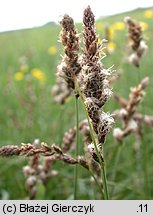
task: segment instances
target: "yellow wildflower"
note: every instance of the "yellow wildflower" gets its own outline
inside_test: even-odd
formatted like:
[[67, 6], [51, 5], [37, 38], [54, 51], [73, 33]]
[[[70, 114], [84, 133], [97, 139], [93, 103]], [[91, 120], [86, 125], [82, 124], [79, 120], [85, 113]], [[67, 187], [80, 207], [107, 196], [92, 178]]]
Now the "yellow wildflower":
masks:
[[153, 18], [153, 10], [146, 10], [144, 13], [144, 17], [149, 19]]
[[139, 23], [143, 31], [147, 30], [148, 28], [148, 24], [145, 22], [141, 22]]
[[32, 68], [31, 74], [32, 72], [32, 76], [36, 79], [40, 81], [45, 81], [45, 76], [43, 72], [39, 69], [38, 68], [34, 68], [33, 70]]
[[113, 42], [109, 42], [107, 46], [108, 52], [111, 53], [115, 50], [116, 46], [117, 45]]
[[115, 35], [114, 29], [111, 27], [109, 27], [108, 36], [108, 40], [113, 40]]
[[98, 44], [102, 43], [101, 42], [101, 39], [99, 37], [98, 39]]
[[113, 24], [113, 29], [119, 31], [124, 30], [125, 26], [124, 22], [117, 22]]
[[103, 28], [104, 27], [102, 23], [101, 22], [97, 22], [96, 25], [96, 29], [99, 31], [101, 31]]
[[24, 79], [24, 76], [22, 72], [20, 71], [18, 72], [16, 72], [14, 76], [14, 78], [16, 81], [20, 81]]
[[51, 55], [55, 55], [57, 52], [57, 47], [56, 46], [52, 46], [48, 48], [48, 53]]

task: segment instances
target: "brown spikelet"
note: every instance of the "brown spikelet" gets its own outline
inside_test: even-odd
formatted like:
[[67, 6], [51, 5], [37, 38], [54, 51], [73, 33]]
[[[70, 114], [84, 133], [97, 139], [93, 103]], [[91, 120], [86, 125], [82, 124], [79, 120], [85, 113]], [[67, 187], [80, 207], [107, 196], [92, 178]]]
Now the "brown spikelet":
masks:
[[126, 100], [120, 96], [116, 94], [113, 94], [114, 97], [123, 109], [124, 108], [126, 107], [128, 102], [126, 101], [128, 100]]
[[128, 25], [129, 38], [131, 39], [132, 44], [131, 46], [134, 51], [138, 51], [137, 50], [140, 44], [140, 42], [142, 39], [142, 30], [140, 24], [135, 21], [129, 17], [125, 17], [124, 20]]
[[77, 31], [75, 28], [73, 19], [68, 15], [66, 15], [68, 14], [64, 15], [60, 23], [62, 28], [60, 35], [60, 40], [62, 43], [64, 47], [64, 52], [65, 54], [60, 65], [58, 66], [57, 70], [57, 74], [65, 80], [68, 86], [68, 88], [73, 89], [75, 89], [74, 80], [74, 76], [77, 76], [81, 69], [78, 59], [79, 45], [79, 38], [77, 32]]
[[8, 145], [9, 146], [4, 146], [0, 148], [0, 156], [3, 157], [8, 157], [18, 155], [20, 154], [20, 148], [18, 146]]
[[153, 116], [147, 115], [145, 115], [144, 118], [144, 122], [151, 128], [153, 128]]
[[129, 62], [133, 64], [137, 67], [139, 67], [140, 63], [140, 60], [142, 56], [146, 51], [148, 48], [143, 38], [142, 33], [142, 29], [139, 23], [136, 22], [136, 21], [129, 17], [125, 17], [124, 20], [127, 23], [128, 27], [129, 38], [131, 43], [131, 47], [133, 51], [133, 52], [129, 57]]
[[52, 88], [52, 94], [54, 102], [55, 102], [61, 105], [65, 104], [66, 100], [71, 94], [72, 90], [71, 89], [67, 87], [66, 83], [64, 82], [62, 78], [57, 76], [56, 83]]
[[83, 120], [82, 120], [79, 125], [80, 132], [81, 132], [84, 138], [85, 143], [90, 144], [92, 142], [92, 138], [90, 132], [90, 130], [87, 119]]
[[82, 166], [88, 170], [89, 170], [89, 166], [88, 162], [83, 158], [85, 157], [79, 156], [78, 157], [78, 163], [82, 165], [80, 166]]
[[70, 128], [72, 129], [68, 129], [70, 130], [64, 134], [62, 145], [61, 145], [63, 152], [68, 152], [73, 145], [75, 140], [76, 133], [76, 129], [74, 128]]
[[65, 163], [72, 164], [77, 164], [78, 163], [77, 160], [66, 154], [64, 154], [61, 158], [61, 160], [65, 162]]
[[142, 136], [142, 122], [145, 122], [145, 116], [144, 118], [141, 114], [137, 113], [137, 108], [143, 97], [144, 97], [145, 93], [144, 91], [147, 86], [149, 82], [149, 78], [147, 77], [145, 77], [140, 83], [137, 87], [131, 88], [131, 91], [129, 95], [129, 100], [125, 100], [125, 99], [119, 96], [116, 97], [117, 101], [120, 103], [121, 109], [116, 111], [115, 112], [116, 117], [120, 119], [122, 123], [122, 129], [118, 128], [115, 128], [113, 134], [113, 135], [117, 140], [117, 141], [121, 143], [122, 142], [124, 137], [128, 136], [129, 134], [134, 133], [137, 137], [141, 138]]
[[[103, 123], [104, 112], [102, 112], [102, 108], [106, 102], [111, 96], [112, 92], [109, 86], [109, 82], [108, 78], [110, 77], [111, 73], [111, 68], [105, 69], [103, 64], [101, 62], [101, 56], [102, 43], [98, 44], [98, 36], [96, 35], [95, 20], [94, 15], [89, 5], [84, 11], [83, 18], [83, 39], [84, 47], [81, 64], [82, 68], [80, 76], [80, 83], [79, 83], [82, 94], [93, 128], [95, 132], [98, 136], [98, 141], [97, 145], [100, 146], [104, 143], [106, 135], [108, 134], [114, 122], [111, 116], [107, 114], [107, 120]], [[96, 153], [95, 148], [91, 153], [95, 160], [97, 161], [96, 157]], [[101, 151], [101, 148], [98, 150]]]
[[[84, 63], [85, 65], [87, 61], [92, 63], [93, 60], [98, 61], [99, 55], [98, 51], [97, 53], [98, 43], [98, 39], [96, 35], [95, 26], [94, 28], [95, 20], [94, 15], [89, 5], [84, 11], [83, 20], [84, 29], [83, 33], [84, 39], [84, 46], [85, 44], [84, 50], [84, 54], [85, 58], [83, 58]], [[94, 60], [93, 58], [94, 56]]]
[[0, 156], [2, 157], [6, 157], [18, 155], [23, 155], [27, 157], [33, 156], [38, 154], [46, 156], [54, 154], [54, 152], [52, 148], [53, 147], [51, 147], [44, 143], [41, 143], [41, 145], [38, 149], [35, 145], [29, 143], [27, 144], [22, 144], [22, 146], [21, 147], [15, 146], [5, 146], [0, 148]]
[[147, 86], [149, 83], [149, 78], [147, 77], [145, 77], [138, 86], [137, 88], [131, 88], [131, 92], [129, 96], [129, 101], [127, 105], [126, 109], [129, 114], [130, 115], [131, 115], [135, 112], [137, 107], [144, 95], [144, 91], [143, 91]]

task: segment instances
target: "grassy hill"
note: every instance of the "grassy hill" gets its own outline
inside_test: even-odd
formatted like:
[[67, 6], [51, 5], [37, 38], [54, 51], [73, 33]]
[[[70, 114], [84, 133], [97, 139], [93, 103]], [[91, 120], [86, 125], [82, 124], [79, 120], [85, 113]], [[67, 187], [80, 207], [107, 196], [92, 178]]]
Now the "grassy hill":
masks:
[[[73, 95], [63, 107], [54, 103], [51, 92], [55, 79], [56, 68], [60, 61], [63, 50], [62, 46], [58, 41], [60, 29], [60, 25], [47, 25], [31, 29], [0, 33], [0, 91], [1, 99], [0, 106], [0, 146], [7, 145], [20, 145], [20, 143], [32, 143], [36, 138], [49, 144], [60, 143], [64, 132], [75, 125], [75, 113]], [[146, 16], [146, 9], [138, 9], [133, 11], [108, 17], [102, 18], [96, 21], [96, 25], [100, 40], [106, 37], [106, 26], [111, 30], [110, 39], [112, 43], [110, 47], [112, 52], [102, 61], [107, 68], [113, 65], [115, 70], [122, 72], [121, 78], [113, 84], [113, 91], [127, 98], [130, 91], [130, 87], [138, 85], [139, 77], [139, 72], [142, 79], [147, 75], [150, 79], [150, 84], [146, 91], [146, 95], [139, 109], [149, 115], [153, 115], [153, 104], [152, 100], [153, 84], [153, 63], [152, 59], [153, 55], [153, 29], [152, 27], [153, 17]], [[135, 162], [133, 146], [134, 138], [128, 137], [122, 151], [121, 157], [117, 169], [118, 171], [115, 183], [111, 181], [112, 170], [114, 169], [114, 161], [110, 160], [117, 147], [111, 133], [106, 142], [105, 146], [107, 165], [107, 172], [110, 188], [115, 184], [115, 190], [112, 195], [112, 199], [146, 199], [145, 193], [141, 179], [143, 179], [143, 174], [138, 172]], [[25, 199], [27, 195], [25, 188], [25, 179], [22, 170], [23, 165], [27, 164], [28, 159], [18, 158], [12, 158], [4, 159], [0, 158], [0, 195], [1, 199], [5, 198], [12, 199]], [[72, 198], [73, 190], [73, 167], [58, 162], [53, 168], [58, 170], [58, 176], [53, 178], [45, 187], [41, 185], [38, 188], [38, 192], [37, 199], [67, 199]], [[141, 65], [139, 70], [132, 65], [129, 65], [126, 60], [129, 51], [128, 46], [127, 29], [123, 23], [124, 16], [130, 16], [140, 22], [144, 29], [143, 35], [149, 47], [148, 51], [141, 61]], [[81, 169], [79, 175], [80, 176], [79, 185], [80, 199], [99, 199], [98, 195], [93, 198], [94, 193], [89, 178], [88, 173]], [[149, 182], [151, 187], [153, 179], [152, 169], [153, 163], [153, 139], [151, 129], [144, 128], [145, 134], [143, 145], [147, 146]], [[112, 98], [105, 107], [106, 111], [111, 112], [119, 107], [116, 101]], [[146, 197], [149, 199], [153, 199], [153, 190], [150, 186], [150, 194]], [[76, 24], [80, 33], [82, 32], [82, 28], [81, 24]], [[80, 107], [80, 120], [84, 115]]]

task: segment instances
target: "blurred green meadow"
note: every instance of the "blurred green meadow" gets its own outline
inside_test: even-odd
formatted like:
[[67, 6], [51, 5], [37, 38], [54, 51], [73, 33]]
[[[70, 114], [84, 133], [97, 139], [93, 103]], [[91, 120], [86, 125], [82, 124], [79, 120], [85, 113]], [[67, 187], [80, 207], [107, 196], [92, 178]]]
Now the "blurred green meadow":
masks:
[[[54, 102], [52, 95], [52, 87], [56, 80], [56, 67], [60, 63], [63, 52], [63, 46], [58, 42], [60, 26], [53, 23], [49, 23], [44, 26], [31, 29], [22, 30], [0, 33], [0, 146], [9, 145], [19, 145], [22, 143], [32, 143], [36, 138], [50, 145], [54, 143], [60, 144], [64, 133], [70, 128], [75, 126], [75, 112], [73, 95], [67, 100], [66, 104], [62, 107]], [[142, 79], [147, 75], [150, 79], [150, 83], [146, 90], [146, 94], [144, 99], [139, 107], [140, 112], [143, 106], [144, 114], [153, 115], [153, 102], [152, 98], [153, 90], [153, 14], [153, 8], [148, 9], [138, 9], [131, 12], [103, 18], [96, 21], [97, 32], [101, 41], [106, 35], [106, 25], [110, 30], [110, 40], [108, 44], [109, 53], [106, 58], [102, 60], [106, 68], [114, 65], [114, 69], [121, 72], [121, 76], [117, 81], [112, 84], [113, 91], [128, 99], [130, 87], [137, 86], [139, 82], [139, 72]], [[133, 144], [135, 139], [131, 136], [126, 138], [117, 167], [117, 173], [115, 181], [112, 181], [112, 174], [114, 167], [115, 153], [117, 144], [112, 137], [111, 133], [109, 134], [105, 144], [105, 156], [107, 164], [107, 176], [110, 192], [111, 199], [153, 199], [153, 190], [152, 186], [153, 180], [153, 134], [150, 128], [144, 127], [144, 137], [142, 144], [147, 154], [147, 168], [149, 179], [149, 192], [146, 193], [143, 181], [143, 172], [137, 172]], [[22, 171], [22, 167], [29, 162], [27, 158], [20, 157], [16, 158], [0, 158], [0, 199], [26, 199], [28, 196], [25, 189], [25, 178]], [[37, 199], [73, 199], [73, 179], [74, 167], [57, 161], [53, 168], [58, 171], [58, 175], [50, 180], [46, 187], [40, 185], [38, 189]], [[140, 22], [144, 30], [143, 35], [149, 48], [145, 56], [142, 58], [139, 70], [132, 65], [129, 65], [126, 60], [129, 51], [128, 46], [127, 29], [123, 22], [124, 16], [130, 16]], [[90, 181], [88, 172], [80, 167], [78, 194], [79, 199], [101, 199], [94, 184]], [[112, 97], [105, 106], [105, 111], [112, 112], [119, 107], [118, 103]], [[85, 117], [80, 103], [80, 120]], [[77, 23], [78, 31], [82, 34], [82, 25]], [[83, 145], [80, 138], [80, 153]], [[140, 170], [142, 167], [142, 162], [140, 159]], [[111, 195], [112, 187], [114, 189]], [[116, 126], [120, 123], [116, 122]]]

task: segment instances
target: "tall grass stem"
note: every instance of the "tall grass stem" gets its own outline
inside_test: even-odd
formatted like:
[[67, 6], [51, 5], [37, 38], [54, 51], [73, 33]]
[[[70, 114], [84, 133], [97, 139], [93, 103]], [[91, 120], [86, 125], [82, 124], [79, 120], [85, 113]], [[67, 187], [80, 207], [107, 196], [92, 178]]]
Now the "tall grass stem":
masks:
[[84, 101], [80, 88], [76, 79], [75, 80], [75, 85], [79, 93], [81, 101], [83, 105], [84, 110], [87, 118], [90, 130], [90, 132], [92, 139], [96, 152], [96, 153], [98, 157], [99, 162], [101, 169], [101, 174], [103, 185], [104, 195], [104, 199], [107, 200], [109, 199], [108, 187], [107, 185], [106, 170], [104, 159], [104, 158], [103, 156], [103, 161], [97, 147], [96, 140], [94, 134], [94, 133], [89, 117], [87, 109], [85, 104]]
[[63, 137], [63, 127], [64, 117], [63, 113], [64, 109], [64, 105], [61, 105], [60, 108], [59, 121], [60, 122], [59, 127], [59, 141], [58, 139], [59, 146], [61, 146]]
[[93, 178], [98, 187], [100, 192], [102, 196], [103, 199], [104, 197], [103, 190], [101, 185], [99, 183], [93, 172], [91, 168], [89, 166], [89, 170], [90, 174]]
[[113, 195], [115, 187], [115, 183], [117, 172], [117, 167], [118, 167], [121, 154], [121, 153], [124, 143], [120, 143], [122, 144], [118, 144], [115, 152], [115, 157], [114, 166], [112, 172], [112, 182], [114, 182], [114, 183], [111, 193]]
[[[75, 95], [75, 104], [76, 120], [76, 145], [75, 154], [76, 158], [78, 157], [79, 149], [79, 111], [78, 100], [78, 96]], [[74, 200], [78, 199], [77, 198], [78, 184], [78, 167], [76, 163], [75, 167], [74, 178]]]

